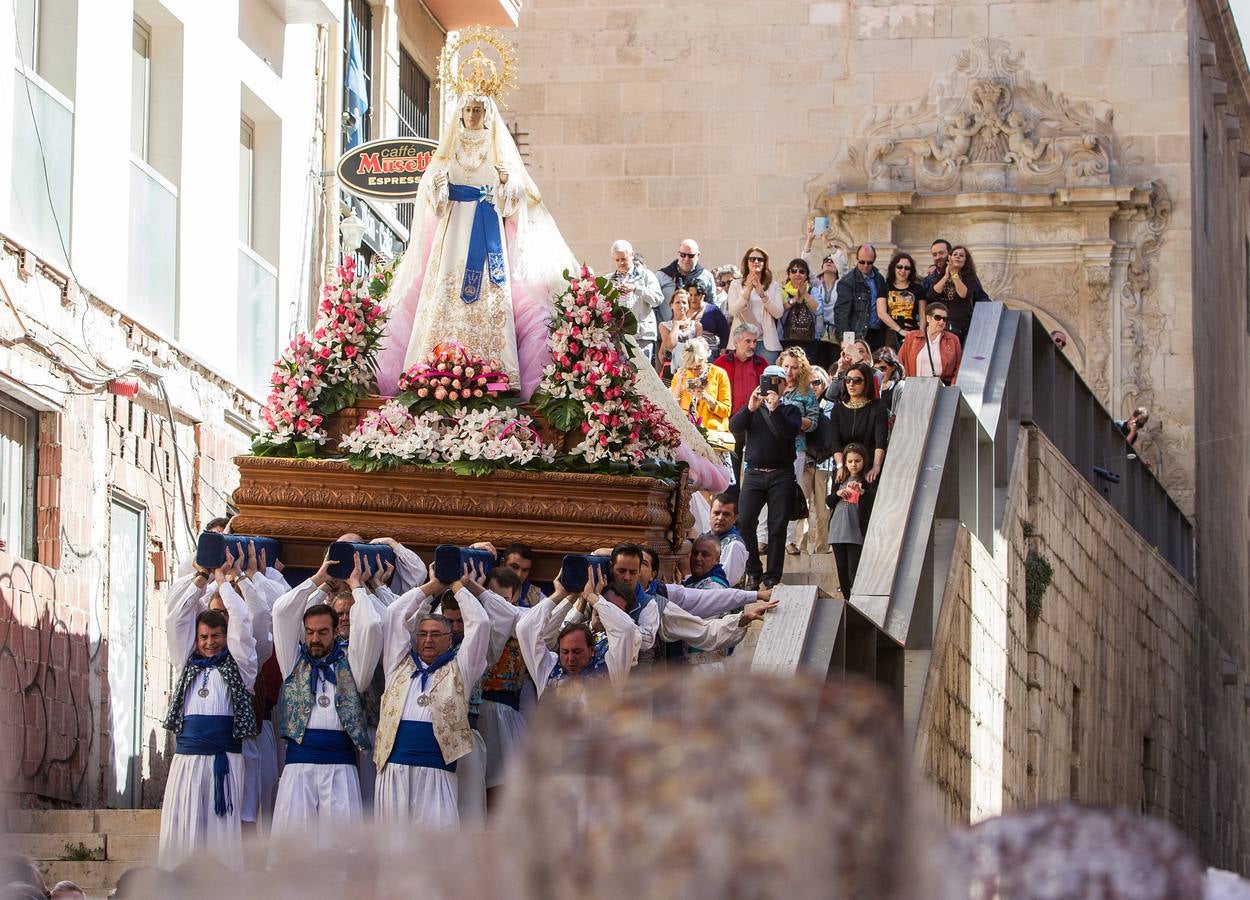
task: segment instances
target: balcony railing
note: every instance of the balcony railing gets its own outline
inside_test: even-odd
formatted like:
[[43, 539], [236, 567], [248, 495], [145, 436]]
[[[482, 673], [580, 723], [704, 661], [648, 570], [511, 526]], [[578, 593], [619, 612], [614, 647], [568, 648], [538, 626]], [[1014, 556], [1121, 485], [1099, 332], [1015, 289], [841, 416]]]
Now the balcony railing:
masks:
[[72, 103], [36, 75], [19, 66], [14, 77], [13, 132], [13, 155], [11, 189], [12, 219], [15, 231], [42, 258], [63, 271], [68, 268], [67, 254], [70, 242], [70, 227], [74, 116]]
[[236, 369], [238, 385], [262, 400], [267, 394], [272, 366], [277, 354], [278, 296], [276, 269], [247, 246], [241, 244], [239, 249], [238, 338], [238, 353]]
[[131, 175], [129, 286], [125, 303], [126, 311], [148, 326], [170, 337], [176, 337], [177, 309], [178, 229], [178, 190], [142, 161], [132, 158]]

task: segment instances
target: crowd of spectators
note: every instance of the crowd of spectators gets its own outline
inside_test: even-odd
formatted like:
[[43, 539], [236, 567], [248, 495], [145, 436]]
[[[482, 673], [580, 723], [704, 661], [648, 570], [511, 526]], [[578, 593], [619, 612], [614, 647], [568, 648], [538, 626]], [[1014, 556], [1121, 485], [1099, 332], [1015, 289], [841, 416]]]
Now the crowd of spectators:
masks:
[[[727, 457], [740, 501], [742, 532], [748, 551], [746, 585], [775, 584], [782, 576], [785, 555], [835, 553], [841, 590], [849, 596], [858, 553], [845, 548], [863, 540], [896, 404], [908, 377], [936, 377], [949, 386], [956, 381], [974, 304], [987, 299], [969, 249], [940, 237], [931, 243], [927, 266], [905, 251], [895, 252], [880, 270], [875, 246], [860, 244], [848, 255], [838, 248], [822, 254], [813, 250], [819, 236], [810, 225], [804, 250], [780, 269], [762, 246], [748, 246], [738, 262], [705, 269], [696, 240], [681, 240], [673, 261], [652, 273], [624, 239], [613, 244], [614, 279], [639, 323], [637, 341], [691, 419]], [[838, 508], [855, 506], [855, 517]]]

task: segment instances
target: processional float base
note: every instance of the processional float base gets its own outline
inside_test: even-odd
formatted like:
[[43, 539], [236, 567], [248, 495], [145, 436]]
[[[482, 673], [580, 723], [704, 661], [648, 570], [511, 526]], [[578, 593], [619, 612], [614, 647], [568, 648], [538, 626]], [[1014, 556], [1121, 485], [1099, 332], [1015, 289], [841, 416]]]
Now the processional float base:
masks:
[[344, 533], [355, 532], [367, 539], [390, 536], [425, 556], [440, 544], [466, 545], [485, 539], [500, 547], [513, 542], [526, 543], [536, 551], [532, 578], [548, 581], [557, 575], [564, 554], [583, 553], [628, 540], [656, 549], [668, 576], [675, 560], [688, 550], [690, 484], [684, 469], [678, 481], [640, 476], [501, 470], [482, 477], [458, 476], [450, 470], [416, 466], [366, 473], [341, 460], [246, 456], [235, 457], [241, 479], [233, 497], [238, 511], [231, 523], [233, 533], [269, 535], [282, 541], [284, 562], [292, 567], [317, 568], [329, 543]]

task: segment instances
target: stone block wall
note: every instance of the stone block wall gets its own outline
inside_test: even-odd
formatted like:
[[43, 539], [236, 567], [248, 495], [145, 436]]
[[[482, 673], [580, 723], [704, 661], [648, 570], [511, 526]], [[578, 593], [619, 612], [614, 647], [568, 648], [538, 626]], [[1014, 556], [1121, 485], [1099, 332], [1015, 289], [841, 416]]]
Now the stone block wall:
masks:
[[[1005, 546], [996, 560], [961, 527], [947, 584], [917, 736], [917, 758], [944, 798], [949, 818], [969, 822], [1002, 808], [1071, 799], [1145, 812], [1171, 821], [1185, 832], [1210, 864], [1244, 871], [1250, 859], [1247, 787], [1240, 777], [1250, 763], [1244, 741], [1225, 741], [1224, 731], [1244, 731], [1247, 723], [1241, 684], [1224, 685], [1218, 667], [1205, 658], [1204, 607], [1196, 592], [1123, 522], [1041, 433], [1029, 427], [1020, 446], [1004, 524]], [[1054, 575], [1032, 616], [1026, 606], [1029, 553], [1048, 562]]]
[[[97, 299], [81, 295], [65, 298], [55, 273], [33, 265], [21, 276], [22, 250], [8, 243], [0, 257], [0, 279], [12, 305], [0, 305], [0, 392], [36, 412], [38, 425], [34, 559], [15, 546], [0, 554], [0, 789], [14, 805], [109, 806], [110, 790], [126, 782], [126, 773], [114, 771], [114, 751], [131, 745], [134, 735], [113, 733], [121, 712], [136, 714], [139, 724], [138, 802], [159, 804], [172, 745], [160, 725], [168, 703], [171, 667], [163, 619], [166, 592], [176, 564], [192, 547], [187, 521], [195, 530], [212, 516], [225, 514], [238, 477], [230, 458], [247, 448], [247, 435], [237, 424], [256, 419], [256, 405], [205, 365], [119, 316]], [[111, 574], [137, 557], [141, 560], [142, 612], [132, 637], [143, 653], [122, 653], [111, 645], [110, 629], [130, 629], [133, 597], [119, 596]], [[118, 396], [73, 377], [89, 363], [121, 369], [132, 359], [150, 367], [135, 398]], [[113, 546], [111, 523], [115, 500], [142, 511], [143, 531], [137, 546]], [[134, 697], [112, 697], [109, 676], [135, 671], [142, 684], [142, 707], [134, 711]], [[171, 423], [153, 377], [164, 380], [176, 424]]]
[[[1031, 103], [1015, 97], [1010, 108], [1030, 116], [1045, 106], [1047, 91], [1070, 109], [1084, 104], [1109, 117], [1107, 181], [1121, 190], [1158, 184], [1149, 212], [1099, 209], [1077, 237], [1066, 236], [1082, 202], [1064, 178], [1023, 189], [1039, 196], [1060, 192], [1055, 207], [1008, 214], [1009, 199], [955, 203], [932, 217], [903, 184], [894, 203], [858, 209], [838, 243], [869, 240], [925, 255], [938, 234], [980, 252], [993, 297], [1033, 310], [1071, 335], [1071, 357], [1114, 415], [1122, 418], [1140, 401], [1155, 408], [1156, 423], [1141, 444], [1183, 510], [1198, 510], [1189, 460], [1194, 420], [1193, 259], [1242, 279], [1241, 251], [1212, 258], [1191, 242], [1192, 180], [1198, 157], [1191, 139], [1191, 109], [1212, 87], [1191, 59], [1198, 6], [1177, 0], [1060, 0], [1054, 3], [850, 0], [773, 0], [767, 3], [641, 0], [534, 0], [523, 7], [517, 32], [521, 88], [510, 98], [507, 119], [529, 133], [531, 172], [575, 254], [599, 270], [609, 266], [611, 241], [629, 238], [653, 268], [667, 264], [685, 236], [700, 241], [705, 266], [738, 261], [751, 243], [766, 248], [778, 272], [803, 246], [805, 226], [825, 191], [861, 190], [875, 142], [899, 137], [923, 114], [927, 98], [946, 95], [976, 40], [1002, 40], [1017, 59], [1019, 80], [1040, 86]], [[1220, 60], [1231, 97], [1245, 61]], [[943, 123], [926, 123], [916, 140], [943, 141]], [[953, 190], [916, 191], [931, 200]]]

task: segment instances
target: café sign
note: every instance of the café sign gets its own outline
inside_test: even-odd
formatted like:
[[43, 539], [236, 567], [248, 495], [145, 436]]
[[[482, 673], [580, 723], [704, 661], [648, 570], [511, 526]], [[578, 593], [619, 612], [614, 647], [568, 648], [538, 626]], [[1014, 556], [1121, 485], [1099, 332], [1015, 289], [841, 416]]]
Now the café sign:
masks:
[[368, 198], [395, 201], [409, 200], [416, 195], [421, 177], [428, 168], [437, 148], [437, 142], [423, 138], [404, 137], [379, 139], [355, 146], [340, 158], [337, 168], [338, 178], [345, 188], [356, 195]]

